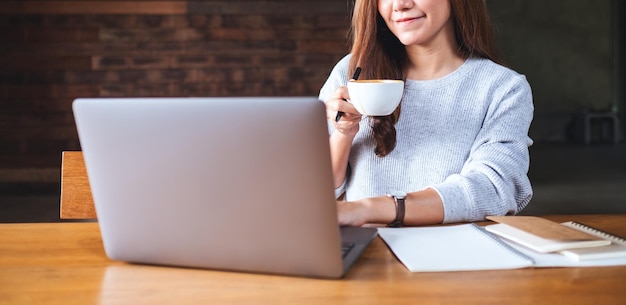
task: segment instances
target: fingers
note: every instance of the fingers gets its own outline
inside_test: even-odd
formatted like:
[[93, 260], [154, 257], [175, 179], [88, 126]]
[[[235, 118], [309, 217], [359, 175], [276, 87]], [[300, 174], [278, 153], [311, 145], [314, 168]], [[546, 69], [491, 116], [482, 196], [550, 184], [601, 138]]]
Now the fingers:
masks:
[[354, 135], [358, 132], [359, 128], [359, 123], [361, 119], [360, 115], [356, 115], [348, 113], [344, 113], [339, 121], [335, 121], [333, 124], [335, 130], [346, 135]]
[[347, 102], [349, 98], [347, 88], [345, 87], [339, 87], [327, 101], [325, 101], [327, 113], [327, 118], [336, 122], [345, 117], [345, 119], [350, 120], [356, 120], [360, 119], [361, 115], [351, 103]]
[[[341, 112], [341, 116], [338, 121], [337, 118], [338, 114], [334, 119], [333, 124], [335, 130], [345, 135], [354, 136], [358, 132], [361, 119], [361, 115], [357, 114], [351, 113], [352, 110], [346, 110], [346, 112]], [[343, 103], [350, 104], [345, 102]]]
[[[333, 99], [346, 101], [349, 97], [348, 96], [348, 92], [346, 88], [347, 87], [340, 87], [339, 89], [335, 91], [334, 97], [335, 98]], [[345, 106], [343, 103], [339, 102], [335, 118], [335, 122], [339, 122], [342, 116], [345, 115], [345, 112], [341, 110], [341, 106]]]
[[341, 87], [337, 88], [331, 97], [331, 98], [338, 99], [348, 100], [350, 98], [349, 95], [347, 87], [343, 86], [339, 86]]
[[346, 101], [349, 97], [348, 92], [346, 87], [339, 87], [327, 101], [325, 101], [327, 115], [327, 119], [332, 122], [335, 130], [345, 135], [353, 136], [359, 131], [359, 123], [361, 119], [361, 116], [353, 105]]
[[[354, 107], [350, 104], [345, 101], [348, 97], [347, 92], [347, 87], [339, 87], [327, 101], [325, 101], [327, 112], [327, 119], [337, 121], [347, 112], [353, 112], [352, 108]], [[341, 113], [341, 115], [337, 114]]]

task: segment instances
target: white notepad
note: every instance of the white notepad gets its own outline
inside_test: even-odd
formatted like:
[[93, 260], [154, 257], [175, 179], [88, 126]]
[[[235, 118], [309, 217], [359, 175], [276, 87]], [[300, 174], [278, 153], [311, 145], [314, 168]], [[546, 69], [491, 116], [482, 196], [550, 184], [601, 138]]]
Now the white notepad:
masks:
[[397, 228], [379, 228], [378, 233], [396, 256], [410, 271], [415, 272], [468, 271], [479, 270], [513, 269], [533, 266], [534, 260], [513, 248], [482, 228], [474, 224], [457, 225], [429, 227]]
[[572, 249], [560, 251], [560, 253], [578, 261], [597, 260], [619, 258], [626, 258], [626, 240], [603, 231], [598, 229], [596, 229], [580, 223], [569, 221], [561, 224], [569, 227], [584, 231], [590, 234], [594, 235], [603, 239], [611, 241], [611, 245], [589, 248]]

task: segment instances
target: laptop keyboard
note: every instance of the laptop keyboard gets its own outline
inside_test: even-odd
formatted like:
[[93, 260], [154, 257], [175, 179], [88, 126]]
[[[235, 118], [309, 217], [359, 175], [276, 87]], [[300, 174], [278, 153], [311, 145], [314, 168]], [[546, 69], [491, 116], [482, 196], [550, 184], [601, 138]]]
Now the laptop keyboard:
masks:
[[342, 242], [342, 257], [344, 257], [345, 259], [346, 256], [352, 248], [353, 248], [355, 244], [353, 243], [346, 242]]

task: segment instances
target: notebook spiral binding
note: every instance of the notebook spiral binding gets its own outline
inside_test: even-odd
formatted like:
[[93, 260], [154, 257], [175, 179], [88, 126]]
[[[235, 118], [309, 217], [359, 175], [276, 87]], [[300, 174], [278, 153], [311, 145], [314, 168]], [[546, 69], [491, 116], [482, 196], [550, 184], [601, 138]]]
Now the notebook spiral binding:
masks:
[[527, 260], [533, 263], [534, 264], [535, 263], [534, 259], [526, 255], [508, 244], [488, 231], [484, 228], [473, 223], [472, 222], [473, 227], [491, 239], [497, 244], [506, 249], [520, 258]]
[[593, 232], [594, 234], [598, 236], [612, 241], [612, 242], [625, 243], [626, 245], [626, 239], [620, 237], [609, 233], [599, 229], [574, 221], [570, 221], [569, 224], [573, 226], [577, 227], [589, 232]]

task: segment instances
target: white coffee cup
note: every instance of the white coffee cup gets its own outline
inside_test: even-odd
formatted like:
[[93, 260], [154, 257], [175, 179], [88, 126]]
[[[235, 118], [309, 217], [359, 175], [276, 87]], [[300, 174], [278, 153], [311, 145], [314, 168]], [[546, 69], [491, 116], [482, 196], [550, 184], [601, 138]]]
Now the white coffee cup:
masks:
[[350, 101], [355, 107], [360, 114], [367, 116], [384, 116], [393, 113], [401, 101], [404, 89], [404, 82], [401, 80], [394, 80], [383, 79], [379, 80], [350, 80], [347, 85]]

